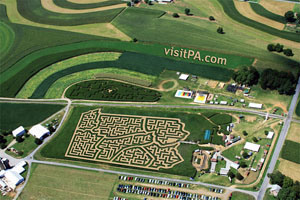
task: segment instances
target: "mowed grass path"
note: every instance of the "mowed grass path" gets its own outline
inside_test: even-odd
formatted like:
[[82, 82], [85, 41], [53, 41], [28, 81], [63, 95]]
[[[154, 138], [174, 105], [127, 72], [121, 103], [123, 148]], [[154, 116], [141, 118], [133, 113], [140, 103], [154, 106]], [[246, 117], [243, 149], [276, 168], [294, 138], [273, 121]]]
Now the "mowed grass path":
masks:
[[1, 21], [0, 22], [0, 56], [0, 60], [5, 56], [6, 56], [12, 46], [14, 42], [15, 36], [14, 31], [5, 23]]
[[101, 7], [108, 6], [116, 5], [121, 4], [125, 4], [125, 2], [121, 0], [110, 0], [98, 2], [92, 3], [87, 3], [81, 4], [75, 3], [65, 0], [53, 0], [53, 1], [56, 5], [60, 7], [65, 8], [76, 10], [89, 9]]
[[63, 167], [46, 165], [38, 164], [33, 164], [30, 177], [28, 182], [26, 186], [18, 199], [23, 200], [53, 199], [57, 200], [78, 199], [82, 200], [101, 199], [105, 200], [109, 199], [110, 194], [116, 181], [118, 176], [116, 175], [99, 172], [75, 169]]

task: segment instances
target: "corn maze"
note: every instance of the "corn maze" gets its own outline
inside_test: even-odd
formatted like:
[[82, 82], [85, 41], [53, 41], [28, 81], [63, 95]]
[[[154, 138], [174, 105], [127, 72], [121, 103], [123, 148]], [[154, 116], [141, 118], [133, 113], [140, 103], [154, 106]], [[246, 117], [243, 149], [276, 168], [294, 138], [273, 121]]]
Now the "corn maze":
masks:
[[178, 150], [179, 142], [187, 138], [190, 133], [184, 130], [185, 124], [178, 119], [174, 118], [163, 118], [148, 116], [125, 115], [117, 114], [111, 114], [101, 113], [101, 108], [82, 113], [65, 155], [67, 157], [108, 163], [157, 170], [161, 168], [170, 168], [184, 161]]

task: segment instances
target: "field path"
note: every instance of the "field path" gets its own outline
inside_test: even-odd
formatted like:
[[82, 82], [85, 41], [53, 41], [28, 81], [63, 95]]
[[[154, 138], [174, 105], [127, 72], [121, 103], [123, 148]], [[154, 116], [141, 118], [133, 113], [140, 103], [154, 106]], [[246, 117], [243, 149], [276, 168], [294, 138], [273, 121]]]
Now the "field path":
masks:
[[119, 8], [123, 8], [126, 7], [126, 4], [121, 4], [109, 6], [102, 7], [89, 9], [76, 10], [64, 8], [58, 6], [52, 1], [54, 0], [41, 0], [41, 3], [44, 9], [45, 8], [47, 10], [58, 13], [72, 14], [87, 13], [93, 12], [102, 11]]
[[258, 22], [274, 28], [279, 30], [283, 30], [285, 25], [281, 23], [275, 21], [264, 17], [257, 14], [253, 11], [250, 5], [250, 3], [246, 2], [234, 1], [235, 6], [238, 11], [239, 12], [244, 16], [248, 18]]

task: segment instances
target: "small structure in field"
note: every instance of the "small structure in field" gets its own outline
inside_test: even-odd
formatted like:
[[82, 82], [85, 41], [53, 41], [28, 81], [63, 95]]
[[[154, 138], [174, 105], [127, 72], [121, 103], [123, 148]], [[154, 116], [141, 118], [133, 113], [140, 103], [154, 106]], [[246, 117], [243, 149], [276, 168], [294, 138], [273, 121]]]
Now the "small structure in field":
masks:
[[179, 80], [185, 80], [186, 81], [189, 77], [189, 75], [187, 74], [182, 74], [179, 76]]
[[16, 129], [12, 131], [13, 138], [14, 137], [21, 136], [25, 134], [26, 132], [23, 126], [21, 126]]
[[247, 141], [244, 147], [244, 149], [250, 150], [251, 151], [258, 152], [260, 148], [260, 145], [248, 142]]
[[175, 94], [175, 97], [184, 98], [191, 99], [193, 96], [193, 92], [192, 91], [178, 90], [177, 91]]
[[249, 108], [263, 109], [262, 108], [263, 104], [253, 103], [249, 103]]
[[272, 139], [274, 135], [274, 132], [268, 132], [267, 139]]
[[43, 140], [45, 137], [50, 135], [50, 131], [46, 128], [40, 124], [33, 126], [29, 131], [30, 134], [36, 138], [41, 139], [39, 140]]

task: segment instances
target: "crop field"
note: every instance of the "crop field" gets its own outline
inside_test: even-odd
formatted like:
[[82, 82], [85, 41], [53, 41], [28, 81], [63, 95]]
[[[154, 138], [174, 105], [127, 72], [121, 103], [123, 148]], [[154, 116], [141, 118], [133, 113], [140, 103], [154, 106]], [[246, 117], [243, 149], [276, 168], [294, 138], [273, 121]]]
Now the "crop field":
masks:
[[286, 3], [278, 1], [268, 0], [260, 0], [259, 3], [260, 4], [266, 9], [273, 13], [284, 16], [285, 12], [286, 12], [290, 10], [293, 10], [294, 4], [292, 3]]
[[115, 101], [122, 101], [145, 102], [154, 102], [159, 100], [161, 96], [161, 93], [157, 91], [121, 82], [109, 80], [89, 80], [91, 81], [86, 81], [75, 84], [68, 88], [65, 94], [66, 97], [72, 99], [98, 100]]
[[2, 60], [2, 58], [6, 56], [10, 49], [13, 44], [15, 37], [13, 30], [5, 23], [0, 21], [0, 44], [1, 42], [0, 51], [0, 60]]
[[62, 13], [58, 13], [47, 10], [42, 6], [41, 1], [43, 0], [17, 0], [17, 4], [18, 12], [25, 18], [31, 21], [44, 24], [63, 26], [72, 26], [85, 24], [100, 23], [106, 23], [112, 21], [114, 17], [120, 13], [124, 8], [119, 8], [88, 13], [70, 14]]
[[255, 200], [255, 198], [253, 196], [239, 192], [234, 192], [233, 191], [231, 200]]
[[289, 177], [291, 177], [296, 181], [300, 181], [300, 165], [294, 162], [290, 161], [280, 158], [279, 160], [280, 162], [278, 168], [279, 171], [285, 175]]
[[286, 21], [283, 15], [279, 15], [272, 12], [271, 12], [265, 8], [260, 4], [256, 3], [250, 3], [250, 5], [254, 12], [255, 12], [260, 15], [272, 20], [285, 24], [286, 22]]
[[63, 108], [64, 106], [60, 105], [44, 104], [27, 104], [7, 103], [0, 103], [0, 130], [13, 130], [18, 127], [21, 126], [28, 127], [36, 124], [44, 120], [49, 117]]
[[288, 134], [286, 139], [292, 141], [299, 143], [300, 143], [300, 124], [295, 122], [292, 122], [290, 127], [289, 130]]
[[[130, 108], [94, 107], [74, 107], [70, 117], [56, 137], [41, 150], [41, 155], [48, 158], [69, 159], [90, 162], [98, 162], [107, 163], [115, 165], [133, 165], [135, 167], [158, 171], [165, 173], [187, 176], [193, 176], [196, 170], [190, 163], [193, 150], [201, 148], [197, 145], [185, 144], [179, 144], [179, 140], [198, 140], [202, 143], [207, 143], [212, 141], [205, 141], [204, 136], [205, 130], [212, 130], [214, 126], [202, 116], [198, 114], [190, 114], [183, 112], [176, 112], [164, 111], [160, 109]], [[165, 154], [162, 152], [169, 152], [164, 156], [174, 156], [174, 163], [154, 166], [154, 164], [161, 159], [159, 156]], [[111, 143], [114, 146], [115, 140], [109, 135], [115, 133], [116, 129], [124, 132], [114, 136], [114, 137], [122, 139], [124, 145], [119, 145], [112, 148], [106, 149], [105, 144]], [[169, 135], [162, 140], [163, 129], [169, 127], [174, 131], [166, 132]], [[106, 154], [107, 157], [96, 149], [104, 149], [109, 150], [111, 154]], [[102, 126], [101, 130], [97, 128], [93, 128], [92, 131], [83, 131], [84, 127], [95, 127]], [[145, 123], [153, 124], [158, 123], [160, 127], [155, 129], [155, 125], [146, 127]], [[128, 129], [129, 123], [134, 123], [136, 127]], [[85, 134], [90, 139], [86, 140], [79, 139]], [[135, 158], [129, 152], [135, 152], [139, 156]], [[124, 158], [117, 152], [124, 151]], [[100, 137], [93, 134], [96, 130]], [[94, 118], [94, 122], [86, 120]], [[137, 159], [143, 157], [143, 162]], [[128, 130], [133, 134], [127, 135]], [[222, 137], [215, 135], [216, 139], [218, 136], [222, 141]], [[138, 137], [132, 137], [129, 135], [135, 135]], [[94, 147], [88, 144], [92, 142]], [[135, 148], [136, 144], [140, 148]], [[92, 148], [89, 152], [87, 148]], [[123, 122], [126, 126], [121, 125]]]
[[111, 191], [118, 177], [117, 175], [100, 172], [90, 171], [70, 168], [55, 166], [48, 165], [38, 164], [33, 163], [29, 180], [21, 194], [18, 199], [25, 200], [36, 200], [42, 197], [45, 199], [55, 199], [57, 200], [74, 199], [88, 200], [93, 199], [109, 199]]
[[257, 29], [279, 37], [297, 42], [300, 42], [300, 39], [299, 34], [288, 32], [278, 30], [260, 23], [243, 16], [237, 10], [234, 4], [233, 0], [217, 0], [220, 2], [224, 9], [224, 12], [230, 17], [234, 20], [241, 23]]
[[60, 7], [65, 8], [76, 10], [89, 9], [101, 7], [108, 6], [116, 5], [120, 4], [124, 4], [125, 3], [121, 0], [111, 0], [103, 1], [92, 3], [87, 3], [83, 4], [75, 3], [65, 0], [53, 0], [53, 3]]
[[290, 140], [286, 140], [282, 149], [281, 153], [281, 157], [286, 160], [294, 162], [298, 164], [300, 164], [300, 156], [299, 151], [300, 147], [300, 143], [295, 142]]

